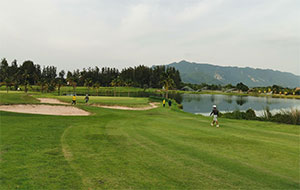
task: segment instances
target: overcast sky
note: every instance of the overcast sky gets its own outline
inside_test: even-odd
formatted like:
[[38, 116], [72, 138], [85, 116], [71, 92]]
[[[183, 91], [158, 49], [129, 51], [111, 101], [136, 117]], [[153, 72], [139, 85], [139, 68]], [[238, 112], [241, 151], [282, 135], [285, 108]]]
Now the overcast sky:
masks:
[[15, 58], [20, 63], [28, 59], [42, 65], [53, 65], [61, 69], [71, 70], [97, 66], [101, 67], [107, 66], [120, 68], [142, 64], [150, 66], [186, 60], [192, 62], [209, 63], [217, 65], [262, 68], [291, 72], [300, 76], [300, 0], [149, 0], [145, 1], [131, 0], [0, 0], [0, 58], [7, 58], [10, 63]]

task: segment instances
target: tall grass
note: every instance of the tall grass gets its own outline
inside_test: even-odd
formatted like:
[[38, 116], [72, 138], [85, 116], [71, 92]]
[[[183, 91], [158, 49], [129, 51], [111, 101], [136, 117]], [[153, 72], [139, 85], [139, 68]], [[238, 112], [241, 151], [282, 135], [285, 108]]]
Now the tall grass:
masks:
[[300, 110], [296, 109], [286, 110], [281, 110], [280, 112], [273, 115], [270, 111], [269, 107], [266, 107], [264, 111], [262, 116], [256, 116], [256, 115], [254, 111], [255, 110], [249, 109], [245, 112], [237, 110], [236, 110], [232, 112], [228, 112], [221, 115], [221, 117], [233, 119], [256, 120], [265, 121], [270, 121], [279, 123], [292, 124], [296, 125], [300, 125]]
[[271, 116], [270, 121], [272, 121], [280, 123], [292, 124], [296, 125], [300, 125], [300, 111], [296, 109], [293, 109], [289, 110], [282, 110], [281, 112], [274, 114], [276, 115]]

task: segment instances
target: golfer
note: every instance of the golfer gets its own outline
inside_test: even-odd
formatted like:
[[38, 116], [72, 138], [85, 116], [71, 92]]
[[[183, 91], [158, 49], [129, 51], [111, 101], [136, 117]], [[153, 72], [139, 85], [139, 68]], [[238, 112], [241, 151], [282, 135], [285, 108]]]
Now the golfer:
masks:
[[172, 103], [172, 102], [169, 98], [168, 103], [169, 107], [171, 107]]
[[88, 94], [86, 94], [85, 99], [85, 103], [87, 104], [89, 100], [89, 98]]
[[166, 101], [167, 100], [163, 99], [163, 107], [165, 107]]
[[213, 109], [211, 113], [210, 112], [210, 117], [213, 113], [213, 120], [211, 124], [212, 127], [216, 121], [216, 127], [219, 127], [218, 118], [219, 112], [216, 107], [216, 105], [213, 105]]
[[72, 100], [72, 106], [73, 104], [76, 105], [76, 95], [73, 95]]

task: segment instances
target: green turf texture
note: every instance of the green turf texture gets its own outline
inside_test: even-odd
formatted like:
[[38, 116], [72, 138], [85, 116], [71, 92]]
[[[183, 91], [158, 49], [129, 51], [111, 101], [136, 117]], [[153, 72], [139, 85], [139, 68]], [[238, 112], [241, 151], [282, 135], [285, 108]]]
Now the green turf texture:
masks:
[[33, 97], [26, 94], [22, 92], [11, 92], [7, 93], [2, 91], [0, 91], [0, 104], [18, 104], [35, 103], [39, 103], [39, 101]]
[[[0, 112], [1, 132], [0, 189], [296, 189], [300, 188], [299, 175], [300, 164], [299, 136], [299, 126], [279, 124], [268, 122], [220, 119], [220, 128], [210, 126], [211, 118], [189, 114], [175, 108], [159, 108], [146, 111], [132, 111], [107, 109], [82, 105], [80, 107], [93, 113], [91, 116], [53, 116]], [[13, 99], [13, 97], [6, 97], [1, 101]]]

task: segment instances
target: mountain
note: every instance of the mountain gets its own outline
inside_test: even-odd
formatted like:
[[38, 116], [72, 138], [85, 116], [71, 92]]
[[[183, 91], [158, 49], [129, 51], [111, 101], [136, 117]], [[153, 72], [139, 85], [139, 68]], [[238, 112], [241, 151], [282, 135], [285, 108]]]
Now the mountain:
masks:
[[280, 86], [293, 88], [300, 86], [300, 76], [295, 75], [291, 73], [285, 72], [276, 71], [268, 69], [256, 69], [247, 67], [245, 68], [225, 66], [220, 66], [208, 64], [188, 62], [183, 60], [179, 62], [175, 62], [168, 65], [167, 66], [175, 67], [180, 73], [183, 82], [188, 83], [201, 84], [199, 83], [216, 84], [220, 84], [222, 85], [227, 84], [231, 84], [235, 85], [240, 82], [242, 82], [250, 87], [267, 86], [271, 86], [275, 84]]

